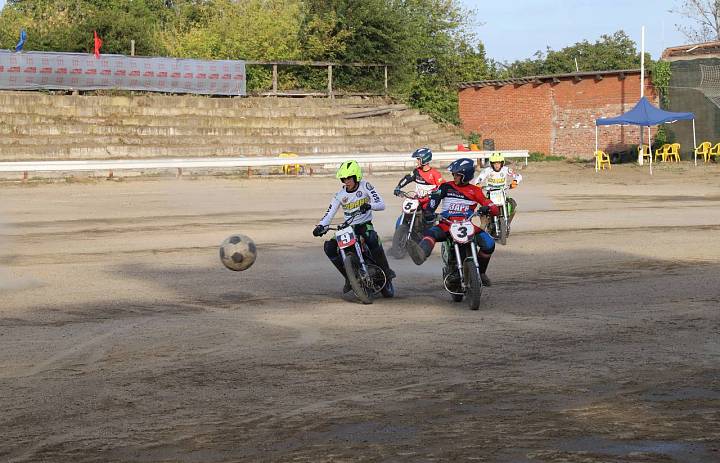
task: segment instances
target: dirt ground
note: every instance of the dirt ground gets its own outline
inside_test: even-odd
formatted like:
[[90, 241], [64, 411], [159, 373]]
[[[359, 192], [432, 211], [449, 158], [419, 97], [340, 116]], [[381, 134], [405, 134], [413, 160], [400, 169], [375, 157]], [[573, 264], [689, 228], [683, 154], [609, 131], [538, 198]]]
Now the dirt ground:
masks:
[[[720, 167], [656, 166], [653, 177], [644, 169], [622, 164], [597, 175], [591, 167], [558, 162], [532, 164], [523, 170], [525, 181], [514, 193], [520, 208], [507, 246], [498, 246], [488, 273], [494, 284], [485, 290], [479, 312], [452, 302], [441, 286], [438, 250], [423, 266], [395, 259], [397, 297], [363, 305], [341, 294], [342, 282], [311, 232], [339, 184], [331, 177], [272, 179], [156, 179], [0, 186], [0, 462], [207, 462], [252, 461], [337, 462], [361, 461], [612, 462], [718, 462], [720, 455]], [[217, 244], [234, 231], [252, 236], [260, 247], [257, 263], [245, 273], [229, 272], [219, 262]], [[390, 194], [400, 173], [370, 176], [390, 206], [376, 216], [376, 226], [388, 244], [401, 201]]]

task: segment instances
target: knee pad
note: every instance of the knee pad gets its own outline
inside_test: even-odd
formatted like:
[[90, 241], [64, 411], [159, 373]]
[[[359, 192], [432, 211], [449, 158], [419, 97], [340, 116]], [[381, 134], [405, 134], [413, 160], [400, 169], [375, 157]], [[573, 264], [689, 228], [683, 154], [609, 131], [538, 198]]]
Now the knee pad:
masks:
[[365, 242], [370, 250], [376, 249], [376, 248], [380, 246], [378, 234], [373, 230], [368, 230], [365, 235]]
[[433, 239], [433, 243], [437, 241], [443, 241], [445, 237], [445, 233], [439, 226], [433, 226], [424, 231], [424, 237], [428, 237]]
[[327, 240], [324, 244], [324, 251], [328, 258], [333, 259], [333, 258], [337, 258], [339, 256], [337, 242], [334, 240]]

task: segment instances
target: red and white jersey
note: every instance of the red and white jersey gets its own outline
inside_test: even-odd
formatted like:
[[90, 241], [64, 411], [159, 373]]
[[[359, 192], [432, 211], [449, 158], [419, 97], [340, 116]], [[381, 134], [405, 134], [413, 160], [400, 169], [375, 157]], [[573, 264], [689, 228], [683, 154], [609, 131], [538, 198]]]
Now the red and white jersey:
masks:
[[415, 182], [415, 190], [419, 197], [423, 197], [428, 195], [444, 182], [442, 175], [437, 169], [431, 168], [424, 172], [421, 168], [415, 168], [411, 174], [409, 174], [402, 178], [398, 184], [398, 188], [402, 188], [411, 182]]
[[346, 218], [357, 210], [362, 204], [369, 203], [372, 209], [364, 214], [359, 214], [353, 218], [351, 225], [363, 224], [372, 220], [372, 211], [381, 211], [385, 209], [385, 204], [379, 194], [370, 183], [365, 180], [361, 180], [357, 189], [352, 192], [347, 192], [344, 185], [341, 189], [332, 199], [329, 207], [319, 224], [325, 227], [329, 225], [339, 208], [342, 207]]
[[522, 182], [522, 177], [520, 173], [507, 166], [503, 166], [499, 172], [495, 172], [490, 166], [482, 169], [478, 177], [471, 182], [474, 184], [489, 189], [499, 189], [507, 187], [514, 181], [518, 183]]

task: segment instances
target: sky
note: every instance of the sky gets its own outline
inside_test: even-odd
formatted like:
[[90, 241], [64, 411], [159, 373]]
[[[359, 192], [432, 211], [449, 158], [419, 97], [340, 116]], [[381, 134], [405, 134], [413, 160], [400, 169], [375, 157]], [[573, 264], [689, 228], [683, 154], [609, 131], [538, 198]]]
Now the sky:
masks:
[[487, 57], [500, 61], [510, 62], [531, 57], [538, 50], [544, 51], [547, 45], [555, 51], [586, 39], [593, 43], [604, 34], [610, 34], [622, 29], [636, 42], [640, 51], [641, 26], [645, 25], [645, 47], [654, 59], [659, 58], [664, 48], [688, 43], [683, 34], [676, 30], [675, 24], [690, 25], [689, 20], [667, 11], [680, 5], [680, 0], [507, 0], [503, 1], [483, 0], [459, 0], [464, 7], [475, 10], [476, 14], [471, 28], [485, 45]]

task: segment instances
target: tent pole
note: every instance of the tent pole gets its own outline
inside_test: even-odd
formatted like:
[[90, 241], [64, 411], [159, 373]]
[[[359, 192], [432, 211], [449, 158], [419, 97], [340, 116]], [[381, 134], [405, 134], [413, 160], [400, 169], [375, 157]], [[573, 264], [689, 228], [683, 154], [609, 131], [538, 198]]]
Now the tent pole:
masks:
[[692, 121], [693, 127], [693, 136], [694, 156], [694, 165], [697, 166], [697, 146], [696, 139], [695, 122], [693, 117]]
[[593, 155], [595, 158], [595, 171], [597, 172], [598, 170], [597, 152], [598, 150], [598, 127], [596, 124], [595, 143], [595, 151], [593, 154]]
[[653, 156], [652, 145], [651, 132], [651, 128], [652, 127], [648, 126], [648, 143], [650, 154], [650, 175], [654, 174], [653, 173], [652, 168]]
[[644, 95], [644, 78], [645, 74], [644, 65], [645, 41], [645, 26], [641, 26], [641, 78], [640, 95], [641, 99]]

